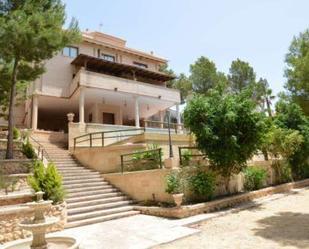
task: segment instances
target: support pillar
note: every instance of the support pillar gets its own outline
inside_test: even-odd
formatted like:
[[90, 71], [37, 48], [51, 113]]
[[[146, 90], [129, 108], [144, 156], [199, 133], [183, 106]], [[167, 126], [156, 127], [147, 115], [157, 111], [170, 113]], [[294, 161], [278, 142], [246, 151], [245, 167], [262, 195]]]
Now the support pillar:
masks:
[[176, 104], [176, 110], [177, 120], [177, 124], [181, 124], [181, 117], [179, 108], [179, 104]]
[[137, 97], [134, 97], [135, 105], [135, 125], [138, 129], [140, 127], [140, 123], [139, 119], [140, 121], [139, 108], [139, 102]]
[[38, 95], [33, 95], [32, 104], [32, 130], [37, 130], [38, 118]]
[[79, 123], [84, 123], [84, 110], [85, 94], [85, 89], [83, 88], [80, 89], [79, 104]]
[[165, 112], [164, 111], [160, 111], [159, 115], [160, 113], [160, 120], [161, 124], [160, 122], [160, 128], [163, 129], [164, 127], [164, 116]]

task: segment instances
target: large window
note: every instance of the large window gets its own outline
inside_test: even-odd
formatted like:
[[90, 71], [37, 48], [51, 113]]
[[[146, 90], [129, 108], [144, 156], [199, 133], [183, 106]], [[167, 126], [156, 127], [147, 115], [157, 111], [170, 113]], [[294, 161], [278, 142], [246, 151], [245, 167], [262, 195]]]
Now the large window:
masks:
[[134, 60], [133, 64], [139, 67], [144, 68], [148, 68], [148, 66], [149, 65], [145, 64], [139, 62], [135, 62]]
[[100, 58], [108, 61], [115, 62], [115, 56], [111, 55], [105, 54], [102, 53], [100, 57]]
[[67, 46], [69, 47], [65, 47], [62, 52], [62, 55], [69, 57], [74, 58], [78, 56], [78, 49], [77, 47]]

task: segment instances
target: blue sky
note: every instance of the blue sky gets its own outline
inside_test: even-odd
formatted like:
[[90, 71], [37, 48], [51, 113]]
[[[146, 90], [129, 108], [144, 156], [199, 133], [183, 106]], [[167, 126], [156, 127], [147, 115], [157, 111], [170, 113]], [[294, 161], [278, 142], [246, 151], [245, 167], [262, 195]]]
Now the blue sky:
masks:
[[216, 63], [218, 70], [227, 73], [232, 60], [239, 58], [249, 62], [254, 68], [258, 77], [266, 77], [275, 93], [282, 91], [285, 80], [283, 76], [284, 64], [284, 58], [293, 36], [309, 27], [309, 0], [187, 0], [86, 0], [65, 0], [68, 18], [74, 17], [78, 19], [81, 29], [99, 30], [102, 22], [101, 31], [126, 39], [128, 46], [161, 55], [169, 59], [170, 67], [177, 73], [189, 73], [189, 66], [200, 56], [207, 56]]

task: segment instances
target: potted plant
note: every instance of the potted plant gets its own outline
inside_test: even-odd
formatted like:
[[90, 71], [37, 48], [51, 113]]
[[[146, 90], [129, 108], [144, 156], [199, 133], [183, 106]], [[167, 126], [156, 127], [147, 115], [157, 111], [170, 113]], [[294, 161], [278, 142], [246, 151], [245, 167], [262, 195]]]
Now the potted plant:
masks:
[[166, 180], [166, 189], [165, 191], [170, 194], [172, 194], [174, 201], [177, 207], [180, 207], [182, 203], [184, 194], [183, 195], [181, 179], [179, 175], [180, 174], [174, 173], [167, 175]]

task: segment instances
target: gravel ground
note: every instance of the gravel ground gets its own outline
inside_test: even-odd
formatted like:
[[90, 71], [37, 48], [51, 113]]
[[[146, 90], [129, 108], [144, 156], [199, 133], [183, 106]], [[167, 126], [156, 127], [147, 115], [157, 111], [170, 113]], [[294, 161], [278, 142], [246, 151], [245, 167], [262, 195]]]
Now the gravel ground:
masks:
[[267, 202], [259, 206], [250, 209], [228, 214], [227, 215], [212, 219], [195, 226], [202, 231], [200, 233], [155, 248], [199, 249], [199, 248], [208, 249], [254, 249], [258, 248], [269, 249], [302, 249], [309, 248], [309, 187], [301, 191], [296, 191], [282, 198], [273, 201]]

